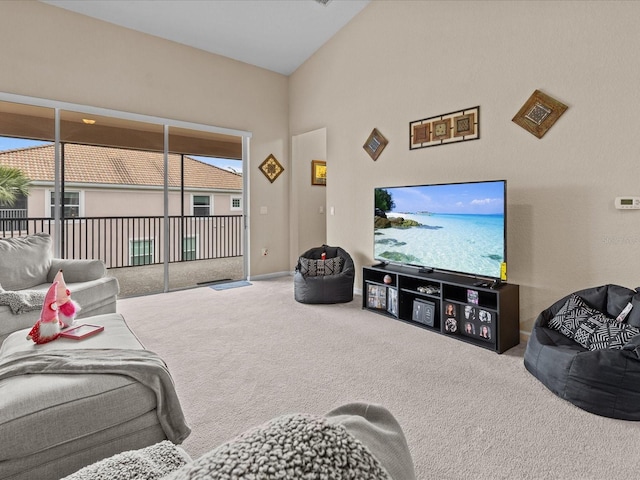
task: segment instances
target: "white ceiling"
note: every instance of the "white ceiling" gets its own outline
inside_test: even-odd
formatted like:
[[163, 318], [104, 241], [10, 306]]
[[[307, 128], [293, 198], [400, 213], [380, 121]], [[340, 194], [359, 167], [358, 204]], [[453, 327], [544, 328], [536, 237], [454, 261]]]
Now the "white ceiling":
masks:
[[314, 0], [40, 0], [45, 3], [128, 28], [228, 57], [286, 75], [293, 73], [296, 69], [368, 4], [370, 0], [330, 0], [326, 6]]

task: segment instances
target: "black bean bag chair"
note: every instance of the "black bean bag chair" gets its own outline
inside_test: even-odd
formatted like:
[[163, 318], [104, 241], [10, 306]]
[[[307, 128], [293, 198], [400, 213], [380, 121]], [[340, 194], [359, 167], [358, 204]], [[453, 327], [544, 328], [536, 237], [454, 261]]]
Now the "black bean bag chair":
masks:
[[[353, 291], [355, 275], [355, 266], [351, 257], [343, 248], [324, 245], [320, 247], [312, 248], [301, 255], [295, 268], [294, 279], [294, 297], [297, 302], [309, 304], [328, 304], [349, 302], [353, 300]], [[325, 260], [322, 260], [322, 253], [325, 253]]]
[[[616, 285], [606, 285], [578, 291], [561, 299], [540, 313], [535, 322], [524, 356], [524, 364], [527, 370], [558, 396], [589, 412], [606, 417], [628, 420], [640, 420], [640, 333], [640, 287], [634, 290]], [[621, 324], [615, 320], [629, 303], [632, 307]]]

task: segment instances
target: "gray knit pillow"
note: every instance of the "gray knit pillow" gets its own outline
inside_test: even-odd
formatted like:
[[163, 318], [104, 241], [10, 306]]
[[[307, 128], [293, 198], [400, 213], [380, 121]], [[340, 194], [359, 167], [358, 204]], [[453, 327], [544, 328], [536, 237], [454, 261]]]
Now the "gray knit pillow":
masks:
[[218, 480], [247, 479], [273, 480], [280, 479], [332, 479], [355, 480], [392, 480], [380, 463], [362, 443], [348, 432], [344, 426], [330, 423], [326, 418], [304, 414], [295, 414], [280, 417], [246, 432], [235, 439], [205, 454], [191, 464], [185, 466], [161, 480], [193, 480], [197, 479]]

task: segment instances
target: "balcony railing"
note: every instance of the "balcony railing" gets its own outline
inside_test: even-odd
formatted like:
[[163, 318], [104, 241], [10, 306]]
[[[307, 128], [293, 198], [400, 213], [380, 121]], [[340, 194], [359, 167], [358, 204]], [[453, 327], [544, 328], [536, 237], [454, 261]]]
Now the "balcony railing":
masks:
[[[168, 216], [168, 235], [165, 234], [165, 220], [163, 216], [127, 217], [79, 217], [64, 220], [60, 225], [62, 257], [69, 259], [99, 259], [105, 262], [107, 268], [160, 264], [164, 262], [167, 253], [169, 263], [178, 262], [243, 256], [243, 215], [228, 215], [226, 216]], [[53, 219], [49, 218], [0, 218], [0, 237], [11, 237], [43, 232], [55, 237], [58, 233]]]

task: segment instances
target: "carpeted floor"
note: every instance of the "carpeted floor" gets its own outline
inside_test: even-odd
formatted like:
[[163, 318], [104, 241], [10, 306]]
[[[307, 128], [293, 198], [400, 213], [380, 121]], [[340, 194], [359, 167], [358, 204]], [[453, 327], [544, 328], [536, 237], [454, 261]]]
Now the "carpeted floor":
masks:
[[554, 396], [523, 368], [524, 344], [501, 355], [361, 309], [361, 297], [346, 305], [305, 305], [294, 302], [292, 276], [277, 279], [254, 281], [250, 287], [217, 291], [206, 287], [178, 292], [119, 300], [118, 309], [148, 349], [158, 352], [169, 365], [192, 433], [183, 446], [194, 458], [245, 430], [281, 414], [298, 412], [323, 413], [348, 401], [361, 400], [383, 404], [397, 417], [408, 439], [419, 479], [631, 479], [640, 471], [640, 424], [594, 416]]

